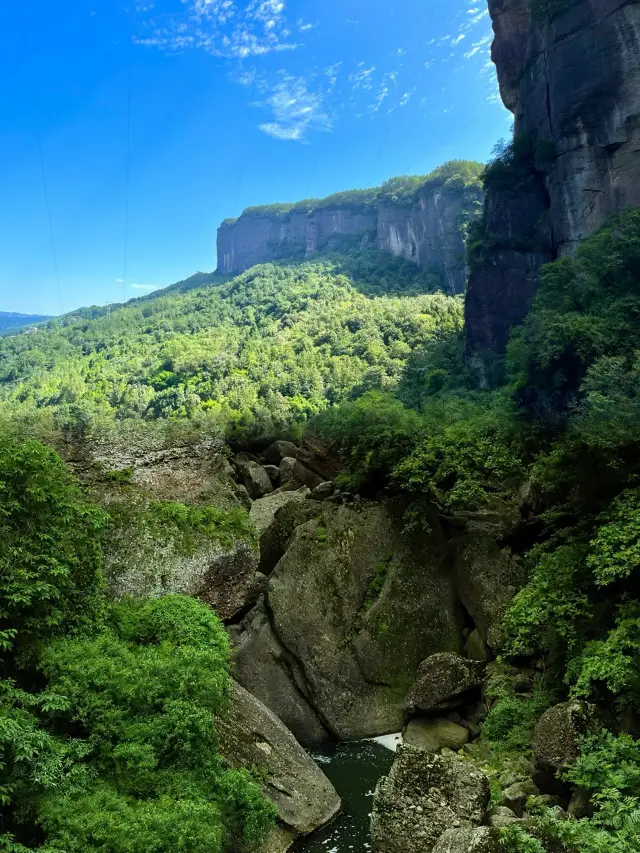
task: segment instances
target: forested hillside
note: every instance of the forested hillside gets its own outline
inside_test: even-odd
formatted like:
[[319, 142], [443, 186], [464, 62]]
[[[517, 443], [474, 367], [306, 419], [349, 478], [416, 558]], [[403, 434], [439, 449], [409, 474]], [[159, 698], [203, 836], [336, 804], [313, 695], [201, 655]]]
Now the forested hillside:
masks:
[[367, 250], [316, 261], [260, 266], [230, 281], [213, 277], [205, 286], [173, 289], [132, 302], [113, 311], [81, 312], [54, 322], [36, 336], [18, 335], [0, 343], [0, 398], [4, 415], [85, 427], [130, 418], [158, 419], [205, 418], [213, 432], [268, 434], [300, 430], [307, 418], [363, 389], [392, 387], [398, 380], [410, 353], [432, 339], [461, 331], [462, 301], [434, 292], [434, 278], [404, 260]]

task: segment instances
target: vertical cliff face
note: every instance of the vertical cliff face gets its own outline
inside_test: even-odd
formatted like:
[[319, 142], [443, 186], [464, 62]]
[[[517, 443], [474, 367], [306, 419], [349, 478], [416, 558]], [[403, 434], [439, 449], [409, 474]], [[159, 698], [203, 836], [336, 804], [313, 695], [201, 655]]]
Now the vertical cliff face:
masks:
[[609, 215], [640, 203], [640, 0], [488, 0], [495, 36], [492, 51], [504, 103], [514, 114], [514, 137], [530, 139], [530, 170], [528, 183], [520, 195], [488, 188], [484, 222], [485, 249], [469, 278], [467, 307], [468, 349], [472, 356], [484, 348], [497, 352], [503, 352], [511, 325], [523, 321], [536, 291], [539, 266], [552, 258], [573, 252], [579, 242], [601, 225]]
[[396, 199], [388, 193], [372, 192], [366, 204], [334, 207], [320, 203], [307, 209], [275, 210], [269, 207], [249, 209], [236, 220], [228, 220], [218, 229], [218, 271], [227, 274], [237, 274], [256, 264], [294, 257], [311, 257], [319, 252], [339, 251], [346, 246], [370, 245], [413, 262], [419, 266], [440, 275], [444, 288], [453, 293], [463, 293], [466, 276], [464, 234], [469, 223], [480, 214], [482, 193], [478, 184], [453, 181], [419, 189], [411, 199]]

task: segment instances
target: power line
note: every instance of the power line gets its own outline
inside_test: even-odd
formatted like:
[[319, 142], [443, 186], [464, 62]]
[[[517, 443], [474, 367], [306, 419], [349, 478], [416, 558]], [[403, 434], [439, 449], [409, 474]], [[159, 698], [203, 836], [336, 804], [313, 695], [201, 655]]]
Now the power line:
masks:
[[254, 70], [252, 91], [251, 96], [249, 110], [245, 130], [237, 191], [235, 208], [237, 213], [239, 208], [241, 189], [244, 176], [244, 168], [251, 122], [255, 100], [255, 96], [257, 87], [258, 71], [260, 55], [259, 52], [256, 56], [256, 61]]
[[39, 127], [36, 127], [36, 131], [41, 171], [43, 185], [45, 204], [48, 222], [54, 270], [60, 307], [60, 313], [64, 315], [64, 310], [62, 296], [55, 243], [48, 191], [40, 133]]
[[123, 292], [123, 303], [127, 302], [128, 245], [129, 233], [129, 210], [130, 176], [131, 136], [131, 123], [132, 89], [131, 81], [132, 75], [132, 23], [131, 12], [129, 9], [129, 34], [128, 57], [128, 85], [127, 108], [126, 153], [125, 180], [125, 218], [124, 251]]

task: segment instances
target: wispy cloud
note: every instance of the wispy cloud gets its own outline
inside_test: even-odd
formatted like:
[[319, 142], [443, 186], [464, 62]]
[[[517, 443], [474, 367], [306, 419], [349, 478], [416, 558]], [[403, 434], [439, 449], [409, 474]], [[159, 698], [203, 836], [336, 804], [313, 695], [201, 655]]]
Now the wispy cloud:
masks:
[[[242, 3], [235, 0], [180, 0], [186, 8], [186, 14], [169, 16], [160, 24], [154, 24], [150, 35], [136, 38], [138, 44], [159, 47], [174, 51], [197, 48], [219, 57], [242, 59], [278, 51], [294, 49], [298, 45], [291, 39], [292, 29], [286, 21], [286, 0], [252, 0]], [[299, 31], [311, 27], [299, 21]]]
[[133, 283], [129, 286], [133, 289], [146, 290], [150, 290], [148, 291], [154, 290], [159, 287], [155, 285], [143, 284]]
[[284, 75], [268, 92], [265, 98], [259, 105], [271, 109], [273, 116], [273, 120], [259, 125], [261, 131], [275, 138], [283, 140], [304, 141], [310, 130], [328, 131], [332, 129], [332, 122], [325, 108], [323, 95], [319, 92], [311, 92], [306, 78]]

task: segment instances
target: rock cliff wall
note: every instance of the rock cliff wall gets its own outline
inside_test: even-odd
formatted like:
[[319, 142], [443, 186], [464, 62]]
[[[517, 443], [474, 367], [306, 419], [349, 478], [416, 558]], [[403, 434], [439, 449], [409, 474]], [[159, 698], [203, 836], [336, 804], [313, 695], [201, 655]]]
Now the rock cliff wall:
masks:
[[414, 262], [419, 266], [440, 275], [445, 288], [452, 293], [463, 293], [466, 274], [464, 236], [468, 222], [479, 215], [481, 207], [481, 191], [478, 185], [429, 187], [418, 191], [411, 202], [394, 203], [384, 197], [361, 206], [297, 208], [283, 212], [255, 209], [244, 213], [236, 220], [227, 220], [219, 227], [217, 240], [218, 273], [237, 274], [256, 264], [294, 257], [309, 258], [320, 252], [338, 251], [348, 246], [369, 245]]
[[600, 226], [608, 216], [623, 209], [640, 205], [640, 2], [634, 0], [522, 0], [488, 0], [495, 35], [492, 50], [503, 102], [514, 114], [514, 138], [530, 137], [532, 145], [530, 175], [525, 187], [511, 194], [489, 188], [485, 204], [484, 235], [489, 249], [471, 273], [468, 285], [467, 318], [468, 351], [472, 357], [484, 349], [502, 353], [506, 344], [510, 326], [523, 321], [537, 288], [539, 266], [553, 258], [572, 253], [580, 241]]

